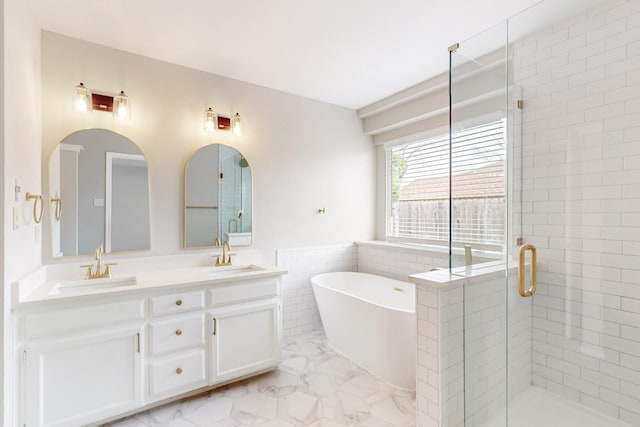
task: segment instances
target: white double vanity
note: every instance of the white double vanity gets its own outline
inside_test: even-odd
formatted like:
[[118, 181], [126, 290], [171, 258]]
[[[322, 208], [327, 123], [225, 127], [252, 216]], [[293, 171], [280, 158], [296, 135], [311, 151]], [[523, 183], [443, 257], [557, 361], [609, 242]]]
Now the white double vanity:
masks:
[[286, 271], [253, 263], [255, 250], [237, 253], [232, 266], [214, 267], [209, 254], [118, 259], [111, 278], [81, 280], [84, 272], [78, 263], [55, 264], [43, 267], [14, 285], [13, 319], [18, 362], [19, 426], [39, 427], [96, 425], [162, 402], [201, 392], [213, 387], [275, 368], [280, 361], [282, 336], [280, 292], [281, 277]]
[[169, 401], [272, 369], [280, 362], [282, 327], [280, 282], [285, 270], [258, 264], [260, 255], [256, 249], [235, 247], [252, 244], [252, 174], [248, 161], [234, 148], [220, 144], [204, 145], [186, 161], [184, 175], [182, 238], [184, 251], [170, 255], [144, 256], [151, 248], [150, 213], [154, 205], [149, 193], [148, 161], [138, 146], [126, 137], [106, 129], [82, 129], [67, 136], [54, 147], [49, 157], [48, 183], [37, 199], [40, 212], [38, 219], [34, 203], [34, 220], [38, 223], [45, 213], [45, 265], [11, 285], [11, 334], [14, 345], [12, 386], [13, 418], [19, 427], [64, 427], [96, 425]]
[[[287, 271], [258, 264], [259, 254], [255, 249], [238, 250], [235, 246], [252, 244], [252, 176], [248, 161], [234, 148], [219, 144], [204, 145], [187, 160], [184, 173], [183, 224], [183, 248], [192, 250], [170, 255], [142, 257], [151, 248], [149, 178], [146, 157], [130, 139], [106, 129], [87, 129], [72, 133], [57, 144], [50, 155], [47, 193], [37, 198], [55, 202], [56, 209], [47, 211], [50, 251], [50, 262], [12, 285], [12, 327], [14, 346], [15, 419], [20, 427], [64, 427], [97, 425], [173, 399], [199, 393], [216, 386], [273, 369], [280, 363], [282, 334], [280, 277]], [[116, 255], [124, 251], [133, 255]]]

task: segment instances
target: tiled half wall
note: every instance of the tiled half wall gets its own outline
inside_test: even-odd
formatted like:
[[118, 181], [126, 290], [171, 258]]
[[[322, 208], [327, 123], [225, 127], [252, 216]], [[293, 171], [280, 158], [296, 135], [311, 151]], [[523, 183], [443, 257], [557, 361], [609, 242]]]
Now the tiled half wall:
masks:
[[311, 278], [316, 274], [339, 271], [357, 271], [356, 247], [353, 243], [336, 245], [288, 249], [281, 249], [277, 251], [277, 266], [285, 268], [289, 271], [283, 278], [282, 282], [283, 304], [283, 336], [287, 337], [322, 328], [317, 306], [311, 286]]
[[[289, 271], [283, 278], [283, 337], [295, 336], [302, 333], [321, 328], [321, 323], [310, 280], [316, 274], [339, 271], [358, 271], [406, 281], [409, 275], [419, 273], [427, 272], [434, 268], [448, 268], [448, 251], [432, 251], [407, 247], [380, 242], [359, 242], [343, 244], [300, 248], [282, 249], [277, 251], [277, 265]], [[454, 263], [461, 266], [464, 262], [464, 255], [454, 255]]]

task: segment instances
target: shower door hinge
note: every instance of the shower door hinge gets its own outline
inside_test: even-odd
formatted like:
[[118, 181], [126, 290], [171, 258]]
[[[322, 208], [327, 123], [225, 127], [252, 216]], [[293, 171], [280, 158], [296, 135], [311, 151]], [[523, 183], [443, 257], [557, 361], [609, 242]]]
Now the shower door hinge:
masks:
[[459, 43], [456, 43], [454, 44], [450, 46], [449, 45], [448, 51], [451, 52], [455, 52], [459, 47]]
[[517, 106], [519, 109], [523, 109], [524, 105], [524, 101], [522, 100], [518, 100], [517, 102]]

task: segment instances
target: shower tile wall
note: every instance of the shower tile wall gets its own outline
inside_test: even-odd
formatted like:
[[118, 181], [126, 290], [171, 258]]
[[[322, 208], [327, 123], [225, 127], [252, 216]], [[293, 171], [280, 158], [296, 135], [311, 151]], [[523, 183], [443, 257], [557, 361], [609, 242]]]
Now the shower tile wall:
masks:
[[[466, 427], [493, 425], [502, 425], [505, 414], [505, 396], [508, 391], [510, 399], [531, 385], [532, 327], [531, 309], [532, 303], [531, 298], [522, 298], [518, 291], [518, 269], [513, 265], [506, 280], [502, 271], [482, 276], [469, 278], [464, 290], [464, 347], [465, 393], [463, 397], [465, 404]], [[504, 381], [508, 377], [508, 384]]]
[[535, 384], [636, 425], [640, 425], [640, 1], [608, 1], [605, 5], [516, 44], [513, 54], [515, 83], [523, 86], [525, 105], [523, 116], [523, 237], [538, 248], [538, 292], [533, 298], [533, 380]]
[[322, 328], [316, 301], [313, 294], [310, 279], [316, 274], [337, 271], [357, 271], [356, 245], [352, 244], [339, 245], [277, 250], [277, 266], [285, 268], [289, 271], [283, 278], [282, 282], [283, 302], [283, 336], [287, 337]]

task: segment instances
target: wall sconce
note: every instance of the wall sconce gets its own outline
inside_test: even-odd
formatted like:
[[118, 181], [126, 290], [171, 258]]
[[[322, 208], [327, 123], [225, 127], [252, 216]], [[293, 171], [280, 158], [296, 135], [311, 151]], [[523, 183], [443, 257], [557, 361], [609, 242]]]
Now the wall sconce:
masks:
[[238, 136], [242, 136], [242, 133], [241, 118], [238, 112], [233, 117], [231, 121], [231, 130], [233, 135]]
[[210, 106], [205, 112], [204, 129], [211, 132], [216, 131], [223, 131], [230, 132], [234, 135], [238, 136], [242, 135], [241, 120], [240, 115], [237, 113], [232, 117], [225, 116], [216, 114]]
[[88, 111], [95, 110], [108, 112], [112, 112], [114, 116], [123, 119], [130, 117], [130, 101], [127, 95], [122, 90], [118, 95], [114, 96], [95, 93], [91, 93], [87, 87], [82, 83], [75, 87], [74, 103], [76, 111]]
[[213, 109], [210, 106], [205, 112], [204, 130], [212, 132], [215, 131], [217, 127], [217, 116]]

